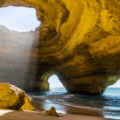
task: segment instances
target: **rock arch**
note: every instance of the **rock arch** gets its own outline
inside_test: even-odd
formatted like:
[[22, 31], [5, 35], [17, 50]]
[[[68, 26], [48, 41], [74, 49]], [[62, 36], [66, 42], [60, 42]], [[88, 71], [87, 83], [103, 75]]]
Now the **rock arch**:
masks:
[[[120, 77], [120, 39], [120, 19], [119, 21], [120, 6], [119, 1], [109, 0], [75, 0], [77, 1], [69, 0], [36, 0], [0, 0], [0, 7], [10, 6], [17, 6], [32, 7], [36, 9], [37, 13], [37, 17], [42, 23], [36, 30], [34, 34], [34, 43], [31, 52], [28, 56], [30, 56], [29, 68], [26, 76], [27, 83], [30, 81], [38, 82], [42, 75], [48, 71], [54, 71], [58, 76], [63, 84], [69, 92], [91, 94], [102, 94], [108, 85], [115, 83]], [[27, 84], [27, 88], [28, 90], [33, 87], [37, 90], [40, 90], [38, 86], [30, 86], [30, 84]], [[0, 79], [4, 78], [1, 75]]]

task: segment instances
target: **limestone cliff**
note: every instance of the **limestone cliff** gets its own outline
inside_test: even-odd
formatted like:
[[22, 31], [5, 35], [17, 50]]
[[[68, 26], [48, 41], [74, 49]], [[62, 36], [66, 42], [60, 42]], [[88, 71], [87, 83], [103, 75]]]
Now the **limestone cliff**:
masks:
[[[117, 0], [0, 0], [0, 7], [13, 6], [22, 6], [35, 8], [37, 13], [37, 19], [42, 23], [38, 27], [34, 33], [23, 33], [26, 34], [30, 34], [34, 40], [32, 45], [30, 54], [25, 53], [23, 54], [25, 58], [28, 57], [29, 59], [28, 69], [26, 73], [27, 87], [24, 88], [31, 89], [37, 91], [41, 90], [41, 78], [45, 73], [53, 71], [56, 75], [57, 74], [62, 83], [69, 92], [91, 94], [102, 94], [108, 85], [114, 84], [120, 77], [119, 75], [120, 67], [120, 6], [120, 2]], [[6, 73], [7, 80], [11, 74], [8, 70]], [[4, 71], [11, 66], [5, 68], [7, 61], [3, 66]], [[4, 50], [7, 55], [11, 51]], [[2, 33], [0, 37], [6, 38], [7, 34], [3, 37]], [[0, 75], [0, 79], [1, 81], [4, 77]], [[20, 63], [17, 64], [21, 67]], [[2, 42], [0, 46], [3, 46]], [[7, 43], [9, 47], [10, 43]], [[19, 48], [22, 50], [24, 48]], [[16, 76], [16, 81], [18, 78]], [[16, 34], [16, 32], [13, 33]], [[18, 53], [18, 51], [15, 52]]]

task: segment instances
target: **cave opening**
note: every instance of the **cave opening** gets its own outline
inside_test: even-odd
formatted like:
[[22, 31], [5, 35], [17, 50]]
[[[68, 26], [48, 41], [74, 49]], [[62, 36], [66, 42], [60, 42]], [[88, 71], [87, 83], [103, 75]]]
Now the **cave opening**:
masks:
[[114, 84], [109, 86], [109, 88], [120, 88], [120, 79]]
[[108, 86], [104, 93], [104, 94], [111, 95], [111, 94], [118, 95], [120, 94], [120, 78], [115, 84], [111, 85]]
[[10, 30], [18, 31], [20, 32], [35, 31], [35, 27], [36, 28], [40, 25], [40, 21], [37, 20], [36, 14], [36, 10], [33, 8], [21, 7], [17, 7], [10, 6], [6, 7], [0, 8], [0, 24], [6, 27]]
[[48, 80], [49, 84], [49, 88], [51, 92], [67, 92], [65, 88], [61, 82], [60, 81], [57, 75], [53, 74], [51, 77], [50, 76]]

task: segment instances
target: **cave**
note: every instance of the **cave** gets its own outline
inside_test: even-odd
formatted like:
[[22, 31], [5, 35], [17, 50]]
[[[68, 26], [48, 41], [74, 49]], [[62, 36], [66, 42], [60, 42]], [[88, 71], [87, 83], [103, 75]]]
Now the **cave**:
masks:
[[[120, 30], [120, 23], [119, 18], [120, 8], [119, 10], [120, 5], [115, 1], [111, 0], [100, 1], [96, 0], [91, 1], [85, 0], [80, 0], [75, 2], [64, 0], [56, 1], [58, 0], [40, 0], [39, 2], [34, 0], [28, 1], [30, 0], [0, 0], [0, 8], [9, 6], [13, 6], [17, 7], [19, 6], [31, 8], [35, 8], [37, 19], [42, 23], [33, 31], [23, 33], [12, 31], [1, 25], [0, 26], [0, 82], [8, 82], [14, 84], [19, 87], [26, 91], [45, 91], [49, 90], [48, 79], [51, 75], [56, 74], [67, 91], [72, 93], [93, 94], [99, 95], [104, 93], [105, 89], [110, 85], [114, 84], [120, 77], [120, 42], [119, 38]], [[23, 43], [28, 41], [33, 43], [30, 50], [23, 47]], [[5, 46], [8, 46], [9, 49], [6, 49]], [[19, 53], [19, 50], [22, 50], [22, 53]], [[18, 46], [18, 41], [21, 45]], [[16, 54], [19, 57], [15, 57]], [[22, 56], [20, 59], [19, 55]], [[13, 80], [14, 74], [15, 76]]]

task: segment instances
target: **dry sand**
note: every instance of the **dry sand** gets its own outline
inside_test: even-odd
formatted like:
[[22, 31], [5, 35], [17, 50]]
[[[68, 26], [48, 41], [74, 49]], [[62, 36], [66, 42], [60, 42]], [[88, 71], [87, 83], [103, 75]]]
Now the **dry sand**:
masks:
[[60, 117], [44, 116], [45, 112], [41, 112], [37, 111], [33, 112], [25, 111], [19, 111], [4, 109], [0, 109], [0, 120], [112, 120], [110, 119], [106, 119], [101, 117], [97, 117], [87, 116], [79, 115], [63, 114], [59, 113], [59, 115]]

